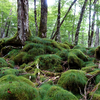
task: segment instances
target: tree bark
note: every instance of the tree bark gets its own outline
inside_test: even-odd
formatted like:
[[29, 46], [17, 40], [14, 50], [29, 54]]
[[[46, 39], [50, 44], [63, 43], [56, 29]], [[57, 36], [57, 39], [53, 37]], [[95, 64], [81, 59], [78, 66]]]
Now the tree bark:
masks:
[[89, 5], [89, 26], [88, 37], [88, 47], [91, 47], [89, 45], [90, 45], [89, 41], [90, 43], [90, 36], [91, 24], [91, 0], [90, 0]]
[[37, 18], [36, 5], [36, 0], [34, 0], [34, 10], [35, 20], [36, 32], [36, 37], [38, 34], [38, 27], [37, 22]]
[[55, 39], [56, 41], [61, 42], [60, 35], [60, 4], [61, 0], [58, 0], [58, 11], [57, 24], [57, 33]]
[[85, 0], [82, 8], [81, 11], [80, 17], [78, 23], [75, 35], [75, 45], [79, 44], [78, 43], [78, 40], [79, 32], [82, 20], [84, 12], [85, 12], [85, 8], [88, 0]]
[[40, 24], [38, 36], [42, 38], [46, 38], [47, 26], [47, 0], [41, 0], [41, 13]]
[[7, 29], [7, 33], [6, 31], [5, 37], [8, 37], [9, 30], [10, 24], [10, 20], [8, 23]]
[[[77, 0], [74, 0], [67, 11], [60, 24], [60, 28], [63, 23], [66, 17], [74, 4]], [[57, 30], [56, 30], [52, 38], [53, 40], [56, 35], [57, 34]]]
[[96, 12], [95, 9], [95, 5], [98, 0], [94, 0], [93, 5], [94, 3], [94, 11], [92, 19], [92, 23], [91, 32], [89, 40], [89, 45], [87, 46], [91, 47], [93, 41], [92, 38], [93, 40], [94, 31], [95, 19]]
[[17, 40], [19, 40], [23, 46], [25, 42], [30, 35], [29, 28], [29, 19], [28, 15], [29, 7], [28, 0], [17, 0], [18, 8], [17, 10], [18, 14], [17, 18], [18, 18], [17, 32], [17, 38], [16, 36]]

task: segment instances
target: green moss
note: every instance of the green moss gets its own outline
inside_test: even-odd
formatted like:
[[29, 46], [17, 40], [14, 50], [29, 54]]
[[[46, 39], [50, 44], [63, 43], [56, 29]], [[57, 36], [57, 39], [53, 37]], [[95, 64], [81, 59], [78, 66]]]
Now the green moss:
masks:
[[28, 79], [24, 77], [20, 76], [19, 77], [11, 74], [7, 75], [6, 75], [0, 78], [0, 84], [7, 82], [8, 82], [12, 83], [13, 81], [24, 82], [30, 85], [30, 86], [34, 86], [34, 84]]
[[0, 58], [0, 68], [3, 67], [8, 67], [9, 66], [7, 62], [4, 60], [6, 59]]
[[76, 70], [69, 70], [63, 73], [62, 74], [59, 80], [58, 81], [58, 85], [62, 87], [67, 90], [72, 91], [72, 92], [78, 94], [76, 93], [80, 93], [79, 88], [80, 87], [83, 92], [83, 90], [85, 85], [87, 81], [87, 79], [85, 75], [85, 72], [84, 71]]
[[81, 51], [78, 49], [75, 49], [71, 50], [71, 52], [84, 61], [88, 61], [88, 57]]
[[78, 100], [77, 97], [70, 92], [68, 92], [68, 91], [61, 88], [62, 87], [55, 86], [51, 86], [53, 87], [50, 87], [48, 91], [47, 92], [47, 93], [44, 98], [43, 100]]
[[66, 50], [63, 50], [56, 53], [56, 54], [61, 57], [63, 61], [66, 61], [68, 58], [68, 52], [70, 51]]
[[83, 64], [82, 60], [79, 58], [74, 54], [70, 52], [68, 55], [68, 64], [71, 69], [81, 69], [82, 68], [82, 64]]
[[67, 44], [59, 43], [60, 46], [66, 49], [70, 49], [70, 48]]
[[95, 71], [88, 73], [94, 76], [98, 75], [99, 73], [100, 75], [100, 70], [98, 68], [97, 70], [93, 70]]
[[[11, 83], [8, 82], [0, 84], [0, 91], [2, 91], [0, 94], [0, 99], [5, 100], [40, 100], [38, 92], [36, 89], [24, 82], [20, 82], [14, 81]], [[8, 93], [8, 88], [9, 90], [11, 93]]]
[[54, 54], [47, 54], [45, 55], [37, 56], [36, 59], [37, 60], [39, 61], [38, 65], [39, 63], [39, 68], [44, 70], [48, 70], [49, 69], [53, 70], [59, 66], [61, 62], [61, 58], [58, 56]]
[[14, 75], [18, 75], [20, 73], [19, 70], [10, 68], [8, 67], [2, 67], [4, 68], [0, 68], [0, 77], [10, 74]]
[[13, 60], [14, 60], [15, 64], [21, 65], [21, 64], [30, 62], [31, 60], [32, 62], [32, 59], [30, 55], [25, 52], [20, 52], [19, 54], [15, 56]]
[[6, 56], [6, 58], [8, 58], [12, 59], [19, 53], [19, 49], [14, 49], [10, 51]]
[[77, 45], [72, 49], [78, 49], [84, 53], [87, 53], [87, 51], [85, 47], [81, 45]]
[[100, 81], [100, 75], [97, 75], [95, 81], [95, 82], [97, 85]]
[[21, 70], [22, 69], [26, 67], [27, 66], [29, 66], [25, 63], [21, 64], [23, 65], [20, 65]]
[[95, 50], [95, 57], [100, 60], [100, 46], [98, 46]]
[[90, 55], [91, 56], [95, 54], [95, 50], [96, 48], [94, 46], [93, 48], [89, 48], [88, 52], [87, 50], [87, 55]]
[[25, 71], [28, 72], [33, 72], [33, 68], [31, 66], [27, 66], [26, 68], [25, 66]]

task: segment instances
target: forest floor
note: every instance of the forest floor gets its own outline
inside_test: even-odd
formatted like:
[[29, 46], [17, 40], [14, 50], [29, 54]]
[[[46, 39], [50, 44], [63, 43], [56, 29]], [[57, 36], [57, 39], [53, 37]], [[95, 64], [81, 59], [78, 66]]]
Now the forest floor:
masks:
[[[3, 42], [0, 41], [0, 92], [0, 100], [100, 100], [100, 63], [99, 59], [100, 51], [99, 47], [95, 48], [87, 48], [79, 45], [75, 46], [66, 42], [64, 43], [59, 43], [55, 41], [48, 39], [42, 39], [38, 37], [31, 37], [27, 42], [26, 40], [25, 46], [20, 46], [20, 47], [12, 45], [2, 45]], [[2, 40], [5, 41], [7, 40]]]

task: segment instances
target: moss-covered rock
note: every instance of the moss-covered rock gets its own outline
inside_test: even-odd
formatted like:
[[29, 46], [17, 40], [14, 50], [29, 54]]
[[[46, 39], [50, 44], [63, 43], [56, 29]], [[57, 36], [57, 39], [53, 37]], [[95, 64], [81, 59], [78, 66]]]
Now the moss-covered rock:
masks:
[[0, 68], [3, 67], [9, 67], [9, 65], [5, 60], [4, 58], [0, 58]]
[[71, 51], [68, 55], [68, 64], [71, 69], [81, 69], [84, 62], [73, 53]]
[[36, 89], [24, 82], [13, 81], [12, 83], [7, 82], [5, 83], [0, 84], [0, 91], [2, 91], [0, 94], [0, 99], [5, 100], [40, 100], [38, 92]]
[[90, 55], [91, 56], [95, 54], [95, 50], [96, 48], [94, 46], [93, 48], [89, 48], [88, 52], [87, 50], [87, 55]]
[[[55, 70], [55, 68], [59, 67], [59, 66], [61, 63], [61, 58], [58, 56], [54, 54], [48, 54], [44, 55], [38, 56], [36, 58], [37, 63], [38, 62], [40, 70], [41, 69], [46, 70], [50, 69], [48, 70]], [[37, 60], [38, 60], [38, 61], [37, 62]]]
[[69, 52], [71, 52], [84, 61], [88, 61], [88, 56], [86, 56], [83, 52], [78, 49], [73, 49]]
[[22, 76], [18, 76], [20, 77], [10, 74], [9, 74], [7, 75], [6, 75], [0, 78], [0, 84], [8, 82], [11, 83], [15, 81], [22, 82], [24, 82], [28, 84], [33, 87], [34, 85], [30, 80]]
[[2, 67], [4, 68], [0, 68], [0, 77], [11, 74], [14, 75], [19, 75], [20, 73], [20, 71], [16, 69], [14, 69], [7, 67]]
[[98, 46], [95, 50], [95, 57], [100, 60], [100, 46]]
[[32, 62], [32, 57], [28, 54], [25, 52], [20, 52], [19, 54], [15, 56], [13, 60], [14, 60], [15, 64], [21, 65], [21, 64], [30, 62], [31, 60]]
[[61, 88], [62, 87], [55, 86], [53, 86], [49, 88], [43, 100], [78, 100], [78, 98], [70, 92], [68, 92], [68, 91]]
[[62, 74], [59, 80], [58, 81], [58, 85], [62, 87], [67, 90], [72, 91], [74, 93], [80, 93], [79, 88], [81, 88], [82, 92], [87, 81], [87, 79], [85, 75], [85, 72], [84, 71], [76, 70], [69, 70], [63, 73]]
[[76, 47], [75, 45], [73, 49], [78, 49], [82, 51], [83, 53], [87, 53], [87, 51], [85, 47], [81, 45], [76, 45]]

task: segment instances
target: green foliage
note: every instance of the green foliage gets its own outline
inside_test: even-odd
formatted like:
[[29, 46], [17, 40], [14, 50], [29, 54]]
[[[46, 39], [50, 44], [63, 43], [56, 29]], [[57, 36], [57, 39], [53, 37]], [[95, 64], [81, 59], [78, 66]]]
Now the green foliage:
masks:
[[53, 87], [50, 87], [45, 96], [43, 100], [78, 100], [77, 97], [70, 92], [68, 92], [68, 91], [61, 88], [62, 87], [55, 86], [51, 86]]
[[80, 70], [69, 70], [63, 73], [62, 74], [59, 80], [58, 81], [58, 85], [62, 87], [67, 90], [71, 91], [76, 94], [79, 93], [80, 93], [79, 88], [83, 91], [85, 85], [87, 81], [87, 79], [85, 75], [85, 72]]
[[7, 62], [4, 60], [6, 59], [0, 58], [0, 68], [3, 67], [8, 67], [9, 66]]
[[[0, 94], [0, 99], [5, 100], [40, 100], [39, 97], [38, 91], [36, 89], [24, 82], [13, 81], [12, 83], [7, 82], [5, 83], [0, 84], [0, 91], [2, 91]], [[8, 88], [9, 90], [11, 92], [8, 92]]]
[[95, 82], [97, 85], [100, 81], [100, 75], [97, 75], [95, 81]]
[[28, 67], [25, 67], [25, 71], [28, 72], [32, 72], [33, 70], [34, 69], [30, 66], [26, 66]]

